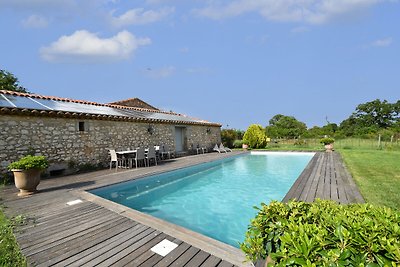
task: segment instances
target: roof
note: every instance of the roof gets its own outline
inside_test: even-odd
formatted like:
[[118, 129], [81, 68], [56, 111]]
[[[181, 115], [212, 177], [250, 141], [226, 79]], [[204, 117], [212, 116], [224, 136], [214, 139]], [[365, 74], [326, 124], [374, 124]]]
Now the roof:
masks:
[[116, 102], [108, 103], [114, 105], [118, 105], [130, 107], [136, 107], [150, 109], [155, 110], [159, 110], [159, 109], [138, 98], [128, 98], [130, 99], [122, 100]]
[[22, 114], [38, 116], [45, 116], [68, 117], [107, 120], [118, 120], [127, 121], [163, 123], [180, 124], [193, 124], [215, 126], [221, 126], [221, 124], [209, 122], [204, 120], [198, 119], [181, 114], [145, 108], [123, 106], [114, 104], [103, 104], [94, 102], [49, 96], [34, 94], [23, 93], [11, 91], [0, 90], [0, 114]]

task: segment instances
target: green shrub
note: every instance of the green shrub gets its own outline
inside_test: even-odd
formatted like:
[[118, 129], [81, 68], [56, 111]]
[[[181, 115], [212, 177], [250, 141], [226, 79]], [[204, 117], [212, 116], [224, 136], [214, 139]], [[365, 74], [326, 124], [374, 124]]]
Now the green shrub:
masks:
[[318, 200], [314, 203], [309, 203], [292, 201], [288, 203], [284, 203], [273, 201], [269, 205], [263, 204], [256, 217], [251, 222], [244, 241], [240, 246], [250, 260], [255, 261], [269, 255], [276, 266], [383, 266], [400, 266], [400, 213], [385, 207], [378, 207], [367, 204], [359, 204], [341, 205], [332, 201]]
[[335, 139], [333, 138], [327, 137], [323, 137], [325, 138], [320, 139], [320, 143], [325, 144], [323, 145], [330, 144], [334, 143]]
[[247, 144], [250, 148], [263, 148], [266, 146], [267, 142], [267, 137], [264, 130], [261, 125], [255, 124], [253, 124], [249, 126], [249, 127], [246, 131], [243, 137], [243, 143]]
[[242, 148], [243, 142], [242, 140], [235, 140], [233, 143], [233, 147], [236, 148]]
[[12, 163], [8, 165], [8, 169], [10, 170], [15, 169], [25, 170], [32, 169], [45, 169], [49, 166], [48, 162], [44, 156], [35, 156], [29, 155], [22, 158], [18, 161]]
[[25, 257], [23, 256], [17, 243], [13, 231], [14, 227], [18, 224], [20, 224], [20, 217], [17, 216], [14, 220], [8, 220], [3, 213], [0, 206], [0, 266], [8, 266], [12, 267], [14, 266], [19, 267], [27, 265]]

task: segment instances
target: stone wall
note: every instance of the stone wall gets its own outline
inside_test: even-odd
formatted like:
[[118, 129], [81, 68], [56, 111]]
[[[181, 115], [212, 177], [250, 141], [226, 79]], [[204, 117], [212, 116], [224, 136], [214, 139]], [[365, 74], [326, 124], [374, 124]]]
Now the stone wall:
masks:
[[195, 125], [180, 125], [153, 123], [154, 124], [121, 121], [103, 120], [82, 120], [67, 118], [10, 115], [0, 115], [0, 173], [4, 173], [8, 164], [30, 153], [47, 156], [51, 164], [50, 169], [67, 168], [77, 164], [101, 165], [108, 166], [109, 160], [108, 149], [124, 150], [143, 146], [167, 144], [171, 149], [175, 149], [175, 126], [184, 127], [185, 136], [184, 149], [189, 150], [193, 144], [208, 147], [210, 152], [215, 143], [221, 143], [220, 127]]

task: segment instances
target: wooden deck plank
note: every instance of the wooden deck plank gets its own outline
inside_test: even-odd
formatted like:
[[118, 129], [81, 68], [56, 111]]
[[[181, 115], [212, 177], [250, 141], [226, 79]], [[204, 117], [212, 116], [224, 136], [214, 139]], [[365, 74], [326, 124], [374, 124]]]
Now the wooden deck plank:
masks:
[[203, 262], [207, 261], [206, 260], [210, 255], [210, 254], [203, 251], [199, 251], [186, 265], [187, 266], [200, 266]]
[[282, 200], [283, 202], [287, 202], [292, 199], [296, 199], [299, 200], [299, 198], [302, 192], [303, 192], [304, 186], [308, 179], [313, 169], [314, 169], [319, 156], [319, 154], [314, 155], [314, 156], [306, 167], [295, 182], [286, 195]]
[[34, 227], [28, 231], [18, 234], [18, 239], [23, 242], [26, 238], [28, 240], [34, 235], [36, 237], [42, 235], [48, 236], [55, 232], [60, 232], [61, 229], [64, 229], [74, 225], [78, 225], [84, 222], [92, 221], [92, 218], [106, 214], [107, 215], [111, 215], [109, 212], [105, 211], [100, 207], [97, 207], [96, 209], [84, 214], [80, 217], [78, 212], [73, 217], [72, 215], [68, 218], [64, 220], [51, 224], [47, 225], [45, 224]]
[[[159, 243], [165, 239], [171, 241], [174, 239], [165, 235], [166, 236], [160, 235], [155, 238], [146, 244], [147, 249], [145, 246], [144, 246], [134, 252], [139, 256], [133, 256], [134, 260], [129, 262], [128, 266], [153, 266], [159, 261], [163, 258], [162, 256], [152, 251], [151, 252], [151, 248]], [[154, 262], [155, 263], [147, 265], [144, 263], [148, 261], [150, 262]], [[150, 261], [150, 259], [151, 258], [154, 260]]]
[[344, 163], [339, 154], [334, 155], [337, 159], [338, 164], [339, 168], [343, 174], [343, 183], [346, 190], [347, 188], [346, 192], [348, 196], [349, 202], [354, 203], [364, 203], [364, 200], [359, 190], [351, 176], [347, 169], [345, 168]]
[[61, 260], [56, 266], [65, 266], [67, 265], [80, 266], [90, 261], [108, 251], [114, 246], [121, 244], [122, 240], [127, 236], [132, 237], [130, 236], [135, 235], [138, 239], [148, 234], [149, 233], [144, 231], [148, 230], [149, 228], [139, 224], [138, 224], [134, 226], [127, 229], [123, 229], [115, 235], [103, 240], [100, 242], [94, 244], [92, 243], [89, 244], [86, 249], [76, 252], [75, 254]]
[[320, 182], [320, 176], [322, 163], [324, 159], [324, 156], [320, 153], [315, 167], [311, 175], [312, 175], [312, 182], [310, 186], [306, 196], [302, 200], [304, 201], [311, 202], [315, 200], [316, 196], [316, 194], [319, 182]]
[[[115, 235], [107, 238], [100, 242], [93, 244], [93, 240], [89, 240], [90, 244], [84, 247], [84, 249], [78, 251], [73, 255], [63, 259], [54, 266], [66, 266], [71, 264], [77, 266], [88, 261], [103, 252], [105, 247], [109, 246], [111, 244], [116, 244], [122, 237], [126, 236], [129, 232], [138, 231], [143, 231], [148, 228], [142, 225], [138, 224], [134, 225], [130, 224], [126, 225], [114, 226], [118, 229], [112, 229], [115, 233]], [[91, 238], [95, 237], [97, 238], [100, 236], [96, 235]]]
[[335, 201], [336, 202], [340, 203], [340, 199], [338, 189], [338, 175], [337, 170], [334, 159], [333, 153], [329, 153], [332, 154], [330, 158], [331, 172], [331, 190], [330, 188], [331, 194], [331, 199]]
[[118, 253], [109, 258], [105, 261], [98, 265], [99, 267], [104, 266], [108, 266], [112, 265], [119, 266], [124, 266], [126, 265], [131, 266], [135, 266], [135, 264], [130, 263], [137, 258], [143, 253], [164, 239], [166, 236], [165, 234], [158, 231], [154, 231], [145, 237], [122, 250], [118, 251]]
[[[20, 228], [22, 234], [24, 232], [31, 228], [35, 228], [35, 230], [45, 229], [47, 230], [52, 226], [57, 224], [61, 224], [65, 223], [66, 220], [69, 220], [73, 218], [80, 218], [80, 217], [93, 212], [94, 211], [99, 210], [102, 208], [96, 205], [91, 205], [89, 206], [85, 206], [80, 209], [74, 210], [64, 209], [62, 213], [58, 214], [51, 215], [51, 217], [46, 217], [44, 218], [40, 217], [36, 219], [35, 218], [35, 222], [31, 224]], [[24, 235], [20, 234], [21, 238]], [[28, 233], [32, 233], [33, 230]]]
[[323, 199], [331, 199], [331, 190], [330, 192], [331, 186], [331, 177], [332, 167], [330, 164], [330, 158], [332, 153], [326, 153], [326, 163], [324, 179], [323, 194]]
[[312, 172], [304, 171], [295, 183], [283, 200], [283, 201], [287, 201], [290, 199], [296, 199], [309, 202], [313, 202], [316, 198], [333, 200], [339, 203], [351, 203], [364, 202], [362, 197], [357, 187], [349, 174], [345, 168], [339, 154], [335, 152], [330, 153], [319, 153], [315, 163], [312, 164]]
[[321, 164], [321, 169], [320, 167], [319, 172], [317, 172], [319, 176], [318, 183], [316, 191], [315, 198], [324, 199], [324, 188], [325, 184], [326, 166], [327, 158], [324, 152], [323, 156], [323, 160]]
[[115, 219], [119, 217], [114, 214], [108, 214], [101, 216], [99, 213], [98, 217], [92, 218], [93, 220], [87, 219], [89, 220], [83, 220], [82, 224], [79, 223], [79, 221], [72, 225], [68, 223], [64, 225], [59, 225], [60, 228], [58, 232], [57, 229], [53, 229], [50, 233], [46, 234], [46, 231], [42, 231], [38, 233], [34, 234], [30, 236], [25, 236], [24, 239], [18, 239], [22, 249], [24, 249], [35, 244], [46, 242], [52, 242], [60, 238], [67, 237], [79, 232], [80, 232], [88, 227], [92, 227], [98, 224], [100, 224], [110, 220], [111, 219]]
[[173, 266], [178, 267], [183, 266], [187, 263], [200, 251], [198, 248], [194, 247], [191, 246], [191, 247], [178, 257], [178, 259], [171, 264], [170, 265], [171, 267]]
[[80, 266], [99, 266], [110, 265], [117, 261], [115, 255], [121, 255], [124, 251], [126, 252], [128, 247], [141, 247], [143, 240], [148, 240], [154, 238], [154, 235], [158, 235], [161, 233], [149, 228], [145, 229], [143, 228], [140, 233], [132, 233], [119, 240], [114, 243], [108, 243], [101, 251], [104, 253], [98, 253], [90, 255], [89, 260], [82, 264], [82, 260], [78, 262]]
[[[176, 248], [174, 250], [169, 253], [164, 257], [160, 255], [156, 254], [152, 255], [150, 258], [143, 262], [140, 266], [146, 267], [147, 266], [155, 266], [166, 257], [173, 252]], [[169, 240], [174, 243], [178, 245], [178, 247], [183, 243], [181, 240], [177, 239], [169, 238], [168, 236], [168, 240]], [[196, 265], [191, 265], [194, 266], [198, 266]]]
[[309, 178], [307, 183], [305, 189], [302, 194], [299, 198], [300, 200], [305, 201], [314, 201], [316, 193], [316, 189], [318, 184], [319, 176], [317, 175], [318, 169], [319, 167], [320, 169], [322, 159], [321, 155], [319, 155], [316, 163], [310, 174], [310, 178]]
[[[107, 233], [108, 230], [112, 228], [118, 226], [120, 230], [126, 225], [131, 225], [131, 222], [127, 219], [121, 218], [116, 219], [118, 220], [110, 220], [102, 224], [97, 225], [83, 230], [83, 231], [79, 232], [67, 237], [58, 239], [51, 243], [50, 242], [42, 243], [37, 245], [31, 246], [24, 250], [24, 255], [29, 256], [36, 254], [44, 253], [45, 255], [53, 252], [51, 251], [59, 251], [64, 247], [72, 247], [76, 244], [81, 244], [86, 242], [93, 236], [99, 236]], [[101, 234], [97, 235], [99, 231]]]
[[157, 263], [154, 267], [166, 267], [168, 266], [174, 261], [182, 255], [185, 251], [189, 249], [190, 245], [186, 243], [181, 243], [180, 245], [167, 255], [161, 261]]
[[218, 258], [213, 255], [212, 255], [206, 259], [206, 261], [201, 264], [200, 267], [214, 267], [218, 265], [222, 260]]
[[228, 262], [223, 260], [224, 261], [221, 261], [218, 265], [218, 267], [233, 267], [233, 264], [232, 264]]
[[113, 240], [113, 237], [118, 236], [118, 240], [122, 237], [130, 230], [134, 230], [141, 227], [141, 225], [133, 225], [131, 221], [117, 227], [110, 228], [110, 229], [101, 233], [95, 235], [80, 243], [73, 243], [72, 246], [66, 246], [62, 247], [57, 251], [52, 253], [44, 254], [47, 256], [40, 256], [36, 257], [35, 255], [30, 258], [36, 259], [36, 263], [41, 263], [41, 265], [46, 266], [53, 265], [63, 261], [67, 260], [72, 257], [81, 253], [85, 253], [85, 250], [89, 249], [95, 246], [99, 247], [99, 244], [103, 244], [107, 245], [110, 239]]

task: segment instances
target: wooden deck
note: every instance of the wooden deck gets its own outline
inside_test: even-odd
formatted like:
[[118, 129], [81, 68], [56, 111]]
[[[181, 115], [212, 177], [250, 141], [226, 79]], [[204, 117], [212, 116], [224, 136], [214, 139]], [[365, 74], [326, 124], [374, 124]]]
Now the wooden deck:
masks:
[[312, 202], [317, 198], [321, 199], [332, 200], [342, 204], [357, 203], [363, 203], [364, 201], [360, 193], [351, 176], [346, 169], [339, 154], [335, 152], [329, 153], [321, 152], [317, 152], [310, 162], [291, 188], [282, 201], [286, 202], [293, 198], [300, 201]]
[[[166, 227], [162, 222], [151, 223], [157, 219], [143, 218], [131, 211], [112, 206], [103, 201], [83, 197], [87, 189], [128, 180], [214, 160], [240, 153], [239, 151], [227, 154], [212, 153], [204, 155], [184, 157], [169, 161], [155, 167], [115, 171], [106, 170], [84, 174], [42, 180], [39, 186], [40, 193], [24, 198], [16, 197], [17, 190], [13, 185], [1, 189], [1, 204], [6, 207], [5, 212], [8, 216], [23, 215], [28, 218], [27, 224], [18, 228], [16, 236], [24, 255], [26, 255], [30, 265], [39, 266], [203, 266], [249, 266], [248, 262], [243, 264], [244, 256], [239, 249], [202, 238], [190, 231], [185, 232], [178, 229]], [[291, 198], [312, 201], [317, 197], [337, 200], [341, 203], [362, 202], [362, 198], [348, 173], [345, 169], [338, 154], [334, 153], [317, 153], [313, 158], [286, 196], [285, 201]], [[149, 249], [164, 239], [167, 239], [179, 245], [164, 258]], [[80, 198], [82, 203], [70, 206], [65, 203]]]

